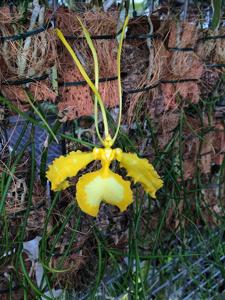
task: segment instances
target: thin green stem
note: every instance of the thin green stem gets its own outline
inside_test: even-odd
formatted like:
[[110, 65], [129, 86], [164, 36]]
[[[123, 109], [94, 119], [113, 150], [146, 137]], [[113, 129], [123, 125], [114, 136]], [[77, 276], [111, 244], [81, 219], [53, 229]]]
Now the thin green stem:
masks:
[[119, 103], [119, 112], [117, 128], [114, 136], [112, 140], [113, 145], [118, 135], [120, 127], [122, 116], [122, 92], [121, 73], [121, 59], [122, 47], [125, 34], [125, 32], [129, 19], [129, 17], [127, 16], [124, 23], [122, 31], [120, 40], [119, 45], [117, 56], [117, 65], [118, 81], [118, 85]]
[[35, 106], [32, 101], [33, 99], [31, 101], [31, 95], [29, 94], [24, 90], [27, 97], [27, 99], [29, 103], [33, 109], [37, 114], [39, 117], [43, 122], [46, 127], [46, 128], [52, 136], [57, 143], [59, 144], [59, 142], [57, 138], [51, 128], [48, 124], [47, 122], [39, 111]]
[[[87, 42], [92, 54], [94, 62], [95, 70], [95, 86], [93, 83], [80, 62], [77, 56], [72, 48], [66, 40], [62, 33], [59, 29], [56, 29], [57, 34], [60, 39], [69, 52], [77, 66], [81, 74], [93, 92], [94, 94], [94, 103], [95, 125], [97, 134], [102, 144], [106, 145], [101, 137], [98, 126], [98, 103], [101, 109], [104, 126], [105, 138], [110, 138], [109, 132], [108, 123], [105, 109], [104, 104], [98, 90], [99, 78], [99, 68], [97, 54], [89, 33], [87, 29], [84, 26], [80, 19], [78, 18], [84, 33]], [[119, 111], [118, 122], [115, 134], [112, 140], [112, 144], [114, 143], [118, 135], [120, 127], [122, 116], [122, 95], [121, 72], [121, 60], [122, 46], [126, 28], [129, 20], [128, 15], [123, 26], [122, 32], [117, 55], [117, 62], [118, 82], [119, 104]]]
[[[106, 113], [103, 102], [99, 93], [99, 92], [96, 87], [93, 83], [83, 67], [74, 51], [67, 41], [66, 40], [62, 32], [58, 29], [56, 29], [56, 32], [59, 38], [62, 42], [69, 52], [79, 70], [81, 74], [93, 92], [98, 102], [101, 109], [104, 126], [105, 137], [108, 137], [109, 135], [108, 123], [107, 120]], [[89, 45], [91, 41], [91, 39], [89, 40], [88, 36], [85, 35], [87, 41]], [[101, 142], [103, 142], [103, 140], [101, 137]]]
[[32, 281], [26, 269], [25, 264], [23, 258], [21, 253], [19, 257], [21, 269], [25, 278], [33, 291], [35, 292], [37, 297], [41, 298], [41, 297], [45, 299], [51, 300], [53, 298], [50, 298], [42, 293], [35, 285]]
[[[90, 49], [92, 53], [92, 55], [94, 62], [94, 66], [95, 82], [95, 86], [98, 91], [99, 81], [99, 67], [97, 53], [92, 41], [90, 35], [88, 31], [84, 26], [80, 19], [78, 18], [87, 42]], [[104, 143], [103, 139], [102, 139], [99, 131], [98, 122], [98, 101], [96, 96], [94, 93], [94, 108], [95, 124], [96, 132], [101, 143]], [[108, 120], [107, 122], [107, 128], [108, 126]]]

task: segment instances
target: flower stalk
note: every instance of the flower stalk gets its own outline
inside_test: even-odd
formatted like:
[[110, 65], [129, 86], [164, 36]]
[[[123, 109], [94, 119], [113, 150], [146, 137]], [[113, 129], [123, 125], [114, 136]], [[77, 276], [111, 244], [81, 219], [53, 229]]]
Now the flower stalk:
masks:
[[[89, 47], [93, 57], [95, 69], [95, 83], [92, 82], [79, 60], [76, 54], [68, 43], [60, 30], [56, 29], [57, 34], [60, 39], [71, 55], [80, 72], [94, 94], [94, 106], [96, 131], [100, 140], [104, 147], [102, 148], [96, 148], [91, 152], [72, 151], [67, 156], [61, 156], [53, 161], [46, 172], [46, 176], [52, 184], [51, 187], [53, 191], [65, 190], [70, 184], [68, 178], [76, 176], [78, 172], [87, 166], [91, 162], [96, 160], [100, 161], [102, 166], [99, 170], [85, 174], [80, 178], [77, 184], [76, 200], [82, 211], [92, 216], [96, 217], [98, 213], [101, 202], [103, 201], [109, 204], [117, 206], [122, 213], [133, 201], [133, 195], [130, 186], [130, 181], [124, 179], [119, 175], [111, 171], [110, 168], [112, 161], [117, 160], [122, 168], [127, 169], [127, 176], [131, 178], [135, 183], [140, 182], [144, 189], [152, 198], [156, 198], [156, 191], [162, 187], [163, 183], [153, 166], [145, 159], [139, 158], [136, 154], [123, 152], [121, 148], [111, 149], [118, 135], [121, 123], [122, 113], [122, 97], [121, 72], [121, 60], [122, 46], [126, 28], [128, 24], [128, 16], [124, 23], [118, 49], [117, 58], [118, 85], [119, 103], [119, 112], [118, 121], [115, 133], [112, 139], [109, 131], [108, 122], [104, 105], [98, 90], [99, 78], [99, 68], [97, 54], [89, 33], [80, 20], [79, 20]], [[98, 126], [98, 104], [101, 110], [104, 126], [104, 137], [101, 137]]]

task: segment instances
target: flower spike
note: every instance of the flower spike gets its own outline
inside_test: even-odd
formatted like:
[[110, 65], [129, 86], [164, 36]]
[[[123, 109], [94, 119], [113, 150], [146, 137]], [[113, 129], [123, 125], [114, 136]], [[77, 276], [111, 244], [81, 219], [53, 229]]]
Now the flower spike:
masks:
[[121, 121], [122, 107], [122, 92], [120, 70], [120, 64], [123, 39], [125, 35], [125, 30], [128, 23], [128, 16], [124, 23], [120, 40], [117, 58], [119, 97], [119, 117], [115, 134], [112, 139], [109, 131], [106, 113], [103, 102], [99, 93], [98, 86], [98, 68], [97, 55], [88, 32], [80, 20], [79, 21], [83, 29], [84, 34], [92, 53], [95, 67], [95, 85], [91, 80], [82, 65], [75, 53], [64, 37], [61, 31], [56, 29], [57, 34], [73, 58], [80, 72], [95, 95], [95, 125], [97, 123], [98, 101], [102, 114], [105, 134], [104, 138], [101, 137], [97, 125], [96, 126], [96, 131], [104, 148], [94, 148], [92, 152], [86, 152], [74, 151], [65, 156], [61, 156], [53, 161], [45, 175], [52, 184], [52, 190], [57, 191], [66, 189], [70, 184], [66, 178], [76, 176], [79, 171], [84, 168], [92, 161], [97, 160], [101, 162], [102, 167], [97, 171], [85, 174], [79, 180], [77, 184], [76, 198], [79, 206], [83, 212], [95, 217], [97, 216], [101, 202], [103, 201], [109, 204], [117, 206], [122, 213], [133, 202], [133, 198], [129, 180], [125, 180], [119, 175], [110, 170], [110, 165], [113, 160], [117, 160], [123, 168], [127, 169], [127, 175], [131, 177], [136, 182], [141, 183], [144, 189], [151, 197], [156, 198], [155, 194], [158, 189], [162, 187], [163, 183], [153, 166], [145, 159], [138, 158], [137, 154], [125, 153], [120, 149], [111, 149], [118, 135]]

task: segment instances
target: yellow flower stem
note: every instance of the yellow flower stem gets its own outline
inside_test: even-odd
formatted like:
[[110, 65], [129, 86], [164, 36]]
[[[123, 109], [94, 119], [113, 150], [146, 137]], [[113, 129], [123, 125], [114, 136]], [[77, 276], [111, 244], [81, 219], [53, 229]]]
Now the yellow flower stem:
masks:
[[[96, 87], [93, 83], [89, 77], [86, 72], [72, 48], [69, 44], [65, 38], [63, 34], [60, 30], [56, 28], [56, 32], [59, 38], [67, 49], [70, 54], [75, 62], [81, 74], [93, 92], [96, 97], [98, 102], [101, 109], [104, 126], [105, 137], [109, 136], [108, 124], [107, 120], [106, 113], [103, 102], [99, 93]], [[104, 143], [103, 139], [99, 136], [101, 142]]]
[[119, 46], [117, 54], [117, 65], [118, 81], [118, 85], [119, 103], [119, 113], [117, 127], [115, 134], [112, 140], [112, 143], [113, 145], [118, 135], [120, 127], [122, 115], [122, 93], [121, 74], [121, 60], [122, 46], [125, 34], [125, 31], [129, 20], [129, 16], [126, 17], [126, 18], [123, 26], [119, 44]]
[[[95, 82], [95, 86], [98, 91], [99, 79], [99, 70], [98, 59], [97, 55], [96, 50], [91, 39], [90, 35], [88, 31], [85, 27], [80, 19], [81, 18], [77, 18], [81, 26], [87, 42], [90, 49], [92, 53], [92, 55], [94, 62], [94, 66]], [[96, 96], [94, 93], [94, 115], [96, 132], [99, 138], [103, 145], [104, 142], [100, 134], [98, 124], [98, 101]], [[104, 124], [104, 127], [108, 128], [108, 121], [107, 124]]]

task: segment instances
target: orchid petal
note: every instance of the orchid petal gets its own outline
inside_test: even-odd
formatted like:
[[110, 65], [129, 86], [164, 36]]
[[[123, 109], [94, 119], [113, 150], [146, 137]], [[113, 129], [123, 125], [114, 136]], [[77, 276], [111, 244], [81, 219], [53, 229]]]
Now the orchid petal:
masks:
[[63, 190], [67, 188], [69, 186], [69, 182], [66, 179], [69, 177], [77, 176], [75, 175], [82, 169], [87, 166], [90, 162], [94, 160], [94, 154], [91, 152], [82, 153], [81, 151], [75, 151], [77, 152], [72, 151], [66, 156], [61, 156], [53, 161], [53, 162], [49, 167], [48, 171], [46, 172], [46, 176], [51, 183], [52, 185], [51, 189], [55, 191]]
[[77, 184], [77, 192], [76, 196], [77, 198], [78, 204], [82, 211], [94, 217], [98, 215], [99, 208], [101, 201], [103, 201], [109, 204], [117, 206], [121, 212], [127, 209], [127, 206], [133, 202], [132, 196], [132, 192], [130, 188], [130, 182], [123, 180], [121, 176], [112, 172], [109, 168], [103, 168], [98, 171], [86, 174], [81, 177]]
[[155, 194], [157, 190], [161, 188], [163, 185], [163, 181], [162, 181], [152, 165], [149, 163], [147, 159], [143, 159], [139, 158], [136, 154], [128, 153], [121, 153], [117, 158], [120, 163], [120, 167], [124, 167], [127, 171], [127, 175], [133, 178], [133, 179], [135, 183], [137, 182], [141, 183], [144, 189], [147, 193], [149, 193], [152, 198], [156, 198]]

